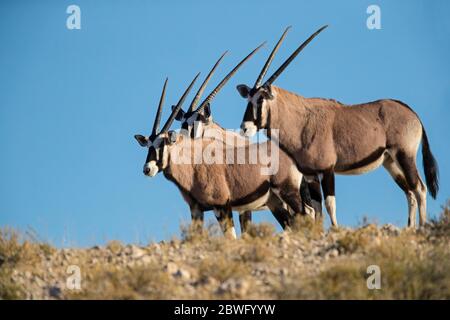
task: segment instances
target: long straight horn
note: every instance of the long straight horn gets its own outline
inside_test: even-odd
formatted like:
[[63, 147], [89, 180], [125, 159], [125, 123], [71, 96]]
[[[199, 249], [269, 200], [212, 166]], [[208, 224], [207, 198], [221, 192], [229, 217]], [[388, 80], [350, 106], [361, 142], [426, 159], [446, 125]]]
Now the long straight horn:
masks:
[[152, 135], [155, 136], [159, 130], [159, 126], [161, 118], [163, 104], [164, 104], [165, 95], [168, 78], [166, 78], [164, 84], [158, 107], [156, 115], [153, 126]]
[[173, 122], [177, 114], [181, 108], [186, 98], [193, 86], [200, 74], [199, 72], [194, 78], [187, 89], [185, 91], [174, 109], [173, 109], [171, 114], [165, 124], [160, 133], [165, 133], [163, 132], [169, 131], [168, 130]]
[[207, 76], [199, 89], [196, 94], [189, 107], [188, 112], [189, 112], [193, 111], [196, 107], [208, 83], [215, 71], [215, 70], [220, 63], [223, 58], [228, 52], [229, 51], [225, 51], [217, 61]]
[[296, 49], [291, 55], [274, 73], [264, 84], [264, 86], [267, 86], [272, 84], [277, 78], [286, 68], [299, 53], [322, 31], [329, 26], [325, 25], [318, 30], [313, 34]]
[[273, 50], [269, 56], [258, 77], [255, 83], [254, 88], [258, 88], [261, 84], [261, 83], [269, 68], [273, 59], [279, 48], [291, 26], [288, 26], [283, 33]]
[[217, 94], [229, 80], [245, 62], [255, 54], [265, 43], [266, 42], [264, 42], [256, 48], [241, 61], [231, 72], [227, 74], [227, 75], [216, 87], [201, 104], [197, 109], [197, 111], [201, 111], [204, 107], [214, 99]]

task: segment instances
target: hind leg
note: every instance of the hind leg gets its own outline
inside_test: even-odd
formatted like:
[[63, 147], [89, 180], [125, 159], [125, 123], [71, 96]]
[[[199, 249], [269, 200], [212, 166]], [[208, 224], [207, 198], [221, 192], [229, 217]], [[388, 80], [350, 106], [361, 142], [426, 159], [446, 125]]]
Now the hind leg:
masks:
[[414, 191], [415, 195], [418, 200], [419, 204], [419, 225], [421, 226], [425, 225], [426, 221], [426, 215], [427, 217], [426, 210], [427, 203], [426, 200], [427, 188], [419, 175], [419, 183], [418, 188]]
[[420, 226], [424, 225], [426, 221], [426, 194], [427, 190], [419, 175], [416, 164], [415, 158], [415, 154], [413, 155], [407, 153], [403, 151], [399, 151], [396, 156], [396, 159], [404, 174], [410, 190], [414, 193], [419, 209], [419, 222]]
[[291, 185], [287, 184], [286, 186], [282, 186], [281, 188], [280, 195], [281, 199], [291, 208], [294, 213], [294, 216], [308, 216], [312, 218], [313, 220], [315, 219], [314, 215], [313, 210], [305, 212], [301, 209], [303, 209], [301, 200], [299, 196], [299, 189]]
[[284, 204], [283, 202], [275, 193], [271, 192], [270, 196], [267, 202], [267, 206], [271, 211], [274, 216], [278, 222], [282, 227], [284, 229], [291, 224], [291, 221], [292, 217], [288, 210], [286, 209]]
[[403, 191], [407, 199], [408, 205], [408, 228], [415, 228], [416, 220], [417, 201], [413, 191], [409, 190], [409, 187], [406, 181], [405, 175], [402, 170], [392, 158], [390, 155], [386, 155], [383, 165], [392, 177], [397, 184]]
[[[311, 203], [309, 200], [309, 204], [303, 206], [302, 200], [300, 197], [300, 193], [306, 191], [304, 190], [308, 188], [306, 183], [302, 183], [304, 179], [302, 173], [299, 172], [295, 166], [293, 166], [290, 177], [285, 180], [282, 184], [278, 186], [279, 194], [280, 198], [283, 200], [294, 213], [294, 215], [308, 216], [314, 220], [315, 218], [314, 210], [311, 205]], [[310, 200], [309, 191], [309, 189], [306, 193], [308, 198]]]

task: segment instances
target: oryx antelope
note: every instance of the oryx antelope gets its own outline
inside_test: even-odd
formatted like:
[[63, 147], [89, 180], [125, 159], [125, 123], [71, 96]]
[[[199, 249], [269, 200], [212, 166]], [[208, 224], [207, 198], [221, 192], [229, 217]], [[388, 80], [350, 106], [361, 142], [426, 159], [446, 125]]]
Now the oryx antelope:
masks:
[[[168, 130], [198, 75], [197, 75], [183, 95], [169, 117], [162, 130], [158, 132], [164, 94], [163, 90], [151, 135], [147, 137], [140, 135], [134, 136], [140, 145], [149, 148], [144, 169], [144, 175], [153, 176], [162, 171], [165, 177], [176, 184], [190, 208], [193, 221], [201, 222], [203, 210], [214, 210], [225, 235], [232, 238], [236, 237], [232, 219], [232, 210], [240, 211], [253, 210], [267, 205], [273, 213], [284, 214], [281, 223], [285, 226], [290, 222], [291, 216], [288, 211], [281, 207], [277, 195], [297, 214], [302, 213], [299, 192], [302, 175], [291, 158], [281, 151], [272, 143], [246, 145], [243, 153], [247, 158], [244, 164], [229, 164], [224, 161], [220, 163], [198, 163], [195, 159], [196, 150], [204, 150], [212, 144], [218, 144], [223, 149], [223, 142], [213, 139], [193, 139], [185, 135]], [[269, 153], [277, 153], [279, 164], [278, 170], [272, 175], [263, 174], [264, 169], [269, 169], [272, 164], [259, 161], [252, 165], [248, 158], [250, 154], [256, 153], [251, 149], [265, 147]], [[225, 83], [243, 62], [240, 63], [208, 96], [201, 105], [205, 105], [210, 102]], [[184, 148], [191, 148], [189, 161], [179, 162], [176, 155]], [[259, 47], [248, 56], [243, 61], [249, 58]], [[234, 148], [232, 152], [241, 151]]]
[[[337, 226], [335, 202], [334, 174], [363, 174], [383, 165], [406, 195], [409, 209], [408, 227], [415, 227], [417, 206], [419, 209], [419, 219], [421, 227], [426, 221], [426, 199], [427, 185], [431, 196], [435, 198], [439, 189], [438, 180], [438, 166], [431, 152], [425, 129], [418, 116], [411, 108], [401, 101], [389, 99], [379, 100], [367, 103], [347, 106], [334, 100], [319, 98], [306, 98], [272, 85], [278, 77], [305, 46], [327, 26], [324, 26], [312, 35], [292, 53], [290, 57], [277, 69], [269, 79], [262, 84], [263, 79], [273, 58], [285, 36], [289, 28], [285, 31], [269, 56], [253, 88], [243, 85], [237, 86], [238, 91], [248, 102], [241, 127], [246, 135], [251, 136], [259, 129], [267, 129], [270, 137], [270, 129], [279, 129], [279, 146], [295, 160], [300, 171], [307, 175], [322, 175], [321, 181], [326, 207], [331, 219], [332, 225]], [[419, 175], [416, 164], [416, 155], [421, 141], [426, 187]]]
[[[214, 122], [211, 113], [210, 102], [204, 103], [197, 107], [199, 101], [209, 81], [213, 75], [217, 67], [227, 52], [225, 52], [217, 61], [212, 68], [198, 90], [195, 96], [186, 112], [181, 107], [175, 118], [176, 120], [181, 122], [181, 132], [193, 138], [210, 138], [217, 139], [225, 143], [235, 147], [241, 147], [249, 143], [249, 139], [233, 131], [225, 130], [221, 126]], [[301, 196], [303, 207], [303, 211], [311, 210], [311, 205], [314, 209], [316, 218], [321, 215], [321, 201], [320, 184], [310, 184], [309, 189], [311, 189], [311, 197], [308, 189], [308, 185], [302, 178], [301, 189]], [[251, 220], [251, 211], [239, 212], [239, 216], [241, 227], [241, 231], [245, 232], [246, 227]], [[275, 212], [275, 217], [281, 224], [279, 215]], [[258, 209], [266, 210], [269, 209], [265, 206]], [[281, 204], [281, 199], [277, 201]]]

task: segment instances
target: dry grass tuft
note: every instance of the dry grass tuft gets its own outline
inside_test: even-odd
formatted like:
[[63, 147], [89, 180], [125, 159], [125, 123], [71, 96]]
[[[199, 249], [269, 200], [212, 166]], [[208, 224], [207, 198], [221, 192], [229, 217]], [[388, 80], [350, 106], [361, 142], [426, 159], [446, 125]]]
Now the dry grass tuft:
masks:
[[246, 233], [245, 236], [252, 238], [259, 238], [264, 239], [273, 237], [275, 233], [275, 228], [272, 224], [266, 223], [257, 224], [251, 223], [253, 224], [250, 224]]

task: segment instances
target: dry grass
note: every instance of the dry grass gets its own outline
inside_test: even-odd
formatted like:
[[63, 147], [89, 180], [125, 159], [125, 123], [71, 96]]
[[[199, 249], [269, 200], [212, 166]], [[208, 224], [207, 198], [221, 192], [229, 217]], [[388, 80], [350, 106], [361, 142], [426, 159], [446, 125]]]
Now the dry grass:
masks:
[[40, 259], [38, 252], [46, 255], [51, 253], [54, 249], [46, 243], [33, 243], [28, 240], [28, 237], [23, 237], [17, 232], [7, 228], [0, 231], [0, 299], [20, 299], [24, 297], [24, 289], [15, 282], [12, 277], [13, 271], [18, 268], [27, 269], [32, 268]]
[[[252, 225], [247, 233], [240, 239], [231, 242], [218, 235], [216, 226], [202, 230], [188, 226], [182, 228], [181, 239], [140, 247], [125, 245], [117, 241], [109, 242], [106, 246], [88, 249], [70, 249], [58, 250], [29, 236], [21, 237], [12, 230], [0, 230], [0, 299], [38, 298], [77, 299], [296, 299], [450, 299], [450, 208], [448, 203], [443, 209], [441, 216], [420, 231], [399, 230], [392, 227], [366, 223], [356, 229], [340, 228], [325, 232], [320, 224], [312, 224], [306, 220], [301, 220], [289, 231], [277, 234], [273, 226], [268, 224]], [[67, 265], [78, 264], [82, 272], [82, 291], [70, 291], [64, 287]], [[368, 276], [367, 267], [371, 265], [378, 265], [381, 271], [381, 290], [368, 290], [366, 282]], [[51, 294], [47, 287], [58, 294]]]

